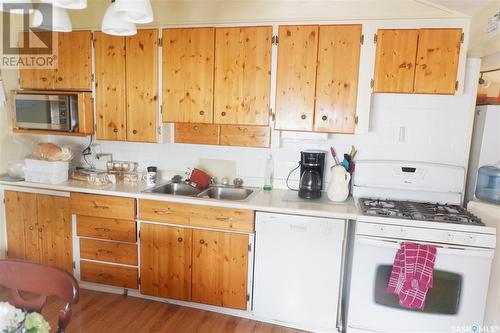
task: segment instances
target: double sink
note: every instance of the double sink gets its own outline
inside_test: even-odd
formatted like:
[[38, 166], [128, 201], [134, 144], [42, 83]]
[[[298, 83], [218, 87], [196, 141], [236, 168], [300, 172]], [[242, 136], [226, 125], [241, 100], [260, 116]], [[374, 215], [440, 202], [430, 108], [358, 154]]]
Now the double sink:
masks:
[[225, 186], [211, 186], [202, 191], [185, 183], [179, 182], [178, 183], [173, 182], [164, 184], [146, 190], [143, 192], [161, 194], [185, 196], [201, 198], [206, 198], [219, 200], [240, 201], [249, 201], [252, 197], [258, 193], [258, 189], [254, 188]]

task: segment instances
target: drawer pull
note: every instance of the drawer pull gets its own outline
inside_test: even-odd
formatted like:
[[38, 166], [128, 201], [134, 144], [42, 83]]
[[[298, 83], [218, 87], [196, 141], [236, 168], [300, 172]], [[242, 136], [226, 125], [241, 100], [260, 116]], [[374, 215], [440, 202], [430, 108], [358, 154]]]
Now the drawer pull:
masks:
[[99, 209], [110, 209], [110, 207], [109, 206], [99, 205], [94, 201], [93, 200], [94, 208]]
[[99, 273], [98, 275], [103, 278], [111, 278], [112, 276], [111, 274], [105, 273]]
[[199, 242], [200, 244], [204, 244], [205, 242], [202, 238]]
[[177, 240], [178, 242], [182, 242], [183, 240], [182, 236], [181, 238], [180, 236]]
[[171, 213], [169, 209], [165, 210], [154, 210], [154, 213], [160, 215], [167, 215]]
[[100, 253], [104, 254], [108, 254], [112, 253], [112, 251], [103, 249], [98, 249], [97, 252]]
[[217, 217], [216, 220], [221, 221], [229, 221], [229, 222], [233, 221], [233, 218], [229, 217]]
[[99, 231], [105, 232], [109, 232], [112, 230], [108, 228], [99, 227], [95, 227], [94, 230]]

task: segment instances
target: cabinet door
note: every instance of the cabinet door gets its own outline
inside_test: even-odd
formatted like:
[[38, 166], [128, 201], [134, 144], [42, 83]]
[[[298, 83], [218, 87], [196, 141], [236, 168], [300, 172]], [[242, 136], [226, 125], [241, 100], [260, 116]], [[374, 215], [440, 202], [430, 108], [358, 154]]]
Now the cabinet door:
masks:
[[192, 229], [142, 223], [140, 232], [141, 244], [141, 293], [151, 295], [183, 300], [190, 300], [191, 296], [191, 262], [192, 240]]
[[72, 257], [72, 226], [70, 208], [70, 199], [65, 197], [37, 194], [37, 207], [38, 229], [40, 240], [40, 251], [41, 257], [40, 263], [61, 268], [71, 273], [73, 272]]
[[[19, 83], [21, 88], [28, 89], [34, 89], [53, 90], [55, 86], [55, 69], [29, 68], [31, 67], [24, 68], [20, 65], [19, 70]], [[19, 47], [23, 47], [25, 44], [24, 39], [29, 38], [29, 45], [32, 47], [39, 47], [41, 49], [46, 46], [41, 41], [52, 37], [53, 45], [57, 45], [58, 38], [59, 34], [55, 32], [45, 32], [37, 32], [38, 38], [33, 32], [27, 33], [21, 32], [18, 34], [19, 40]], [[36, 56], [43, 51], [38, 52], [34, 52], [33, 56]]]
[[94, 36], [95, 52], [96, 97], [96, 118], [97, 130], [96, 137], [100, 140], [115, 140], [122, 141], [126, 140], [126, 77], [125, 38], [107, 35], [101, 32], [95, 32]]
[[332, 25], [330, 26], [320, 26], [319, 31], [318, 64], [317, 73], [314, 131], [321, 132], [354, 133], [356, 108], [360, 53], [361, 25]]
[[175, 126], [175, 143], [201, 144], [218, 145], [219, 143], [219, 136], [220, 126], [212, 124], [200, 124], [194, 123], [190, 124], [186, 123], [176, 123]]
[[75, 32], [61, 33], [58, 34], [58, 66], [54, 73], [54, 88], [60, 90], [91, 90], [91, 36], [90, 31], [73, 31]]
[[269, 110], [271, 67], [272, 27], [239, 27], [237, 28], [222, 28], [216, 29], [215, 64], [215, 105], [214, 122], [218, 124], [249, 125], [269, 125]]
[[215, 34], [213, 28], [185, 28], [181, 29], [163, 29], [163, 36], [163, 122], [213, 123], [213, 115], [214, 40]]
[[126, 42], [126, 85], [127, 107], [127, 141], [140, 142], [157, 142], [158, 126], [158, 114], [157, 110], [158, 96], [158, 66], [157, 62], [158, 56], [158, 31], [155, 29], [147, 29], [145, 30], [138, 30], [136, 35], [127, 37]]
[[317, 52], [318, 50], [318, 26], [279, 26], [279, 33], [278, 63], [277, 76], [276, 107], [276, 119], [275, 128], [281, 130], [296, 130], [311, 131], [313, 128], [313, 119], [315, 92]]
[[421, 29], [419, 32], [419, 37], [414, 90], [416, 93], [439, 94], [454, 94], [456, 82], [461, 40], [462, 29]]
[[248, 262], [248, 235], [242, 234], [236, 234], [213, 231], [201, 230], [193, 230], [193, 255], [192, 288], [192, 301], [219, 306], [246, 310], [247, 306], [247, 284]]
[[29, 227], [36, 225], [37, 219], [37, 215], [36, 194], [11, 191], [5, 191], [5, 207], [6, 225], [8, 248], [8, 258], [25, 259], [26, 257], [26, 243], [25, 226], [29, 231]]
[[377, 42], [376, 57], [373, 92], [398, 93], [413, 93], [413, 88], [418, 38], [418, 30], [409, 29], [411, 30], [382, 29], [377, 31]]

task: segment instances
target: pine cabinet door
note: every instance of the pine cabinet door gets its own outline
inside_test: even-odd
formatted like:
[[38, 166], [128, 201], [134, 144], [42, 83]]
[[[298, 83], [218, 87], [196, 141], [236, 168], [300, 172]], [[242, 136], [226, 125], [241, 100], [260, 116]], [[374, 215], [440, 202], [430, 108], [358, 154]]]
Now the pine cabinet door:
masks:
[[269, 125], [269, 119], [271, 64], [272, 36], [272, 26], [252, 27], [220, 28], [216, 29], [215, 56], [215, 91], [214, 122], [218, 124], [247, 125]]
[[319, 31], [318, 64], [317, 73], [314, 131], [320, 132], [354, 133], [355, 123], [359, 67], [362, 25], [331, 25], [329, 26], [320, 26]]
[[313, 120], [315, 97], [315, 90], [317, 61], [318, 41], [318, 26], [279, 26], [279, 33], [278, 61], [277, 78], [276, 105], [276, 119], [275, 128], [279, 130], [292, 130], [313, 131]]
[[[21, 88], [26, 89], [34, 89], [53, 90], [55, 87], [55, 69], [51, 68], [46, 69], [26, 67], [20, 66], [19, 69], [19, 83]], [[29, 33], [21, 32], [18, 34], [19, 42], [19, 47], [23, 48], [26, 44], [24, 39], [29, 40], [30, 47], [36, 47], [42, 49], [47, 46], [41, 41], [52, 38], [54, 48], [58, 45], [54, 42], [58, 40], [58, 33], [52, 32], [37, 32], [37, 36], [31, 32]], [[41, 50], [38, 52], [34, 52], [33, 56], [41, 55]]]
[[416, 93], [433, 94], [454, 94], [455, 90], [461, 42], [462, 29], [419, 29], [419, 37], [414, 89]]
[[57, 90], [91, 90], [91, 36], [90, 31], [75, 31], [71, 32], [58, 34], [58, 66], [54, 73], [54, 88]]
[[158, 128], [158, 74], [158, 66], [157, 62], [158, 58], [158, 31], [155, 29], [146, 29], [144, 30], [138, 30], [136, 35], [132, 36], [126, 38], [126, 88], [127, 110], [126, 125], [127, 123], [127, 141], [138, 142], [157, 142]]
[[246, 310], [247, 306], [248, 248], [248, 235], [242, 234], [237, 234], [203, 230], [193, 230], [193, 255], [192, 288], [192, 301], [219, 306], [232, 308]]
[[[25, 259], [27, 256], [26, 249], [27, 251], [25, 228], [30, 232], [30, 227], [36, 228], [37, 218], [37, 213], [36, 194], [11, 191], [5, 191], [5, 205], [6, 227], [8, 246], [8, 258]], [[27, 257], [33, 257], [33, 253], [29, 253]], [[35, 238], [35, 244], [38, 244], [38, 240]], [[29, 245], [28, 250], [32, 248]]]
[[412, 29], [405, 30], [391, 29], [383, 29], [377, 31], [377, 41], [376, 58], [373, 91], [383, 93], [413, 93], [414, 89], [415, 66], [416, 60], [418, 38], [419, 34], [418, 30]]
[[140, 233], [141, 243], [141, 293], [150, 295], [170, 298], [189, 301], [191, 297], [191, 264], [192, 242], [192, 230], [187, 228], [183, 228], [152, 224], [142, 223]]
[[97, 127], [96, 136], [98, 140], [108, 140], [125, 141], [127, 136], [126, 129], [126, 58], [125, 38], [107, 35], [101, 32], [95, 32], [94, 36], [95, 58], [96, 92], [96, 121]]
[[163, 29], [162, 69], [163, 97], [163, 122], [213, 123], [213, 100], [214, 54], [215, 32], [214, 28], [183, 28], [181, 29]]
[[40, 263], [51, 266], [54, 266], [65, 270], [70, 273], [73, 273], [72, 237], [72, 227], [70, 207], [70, 199], [66, 197], [36, 194], [38, 229], [40, 243], [39, 241]]

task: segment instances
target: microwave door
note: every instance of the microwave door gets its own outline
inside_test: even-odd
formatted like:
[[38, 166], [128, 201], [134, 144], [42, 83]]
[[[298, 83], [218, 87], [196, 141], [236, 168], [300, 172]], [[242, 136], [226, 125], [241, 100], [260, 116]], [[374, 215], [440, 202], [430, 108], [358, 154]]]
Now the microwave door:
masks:
[[16, 123], [19, 128], [48, 130], [65, 131], [69, 129], [69, 120], [67, 108], [68, 102], [68, 96], [44, 95], [28, 95], [18, 94], [15, 99], [16, 113]]

